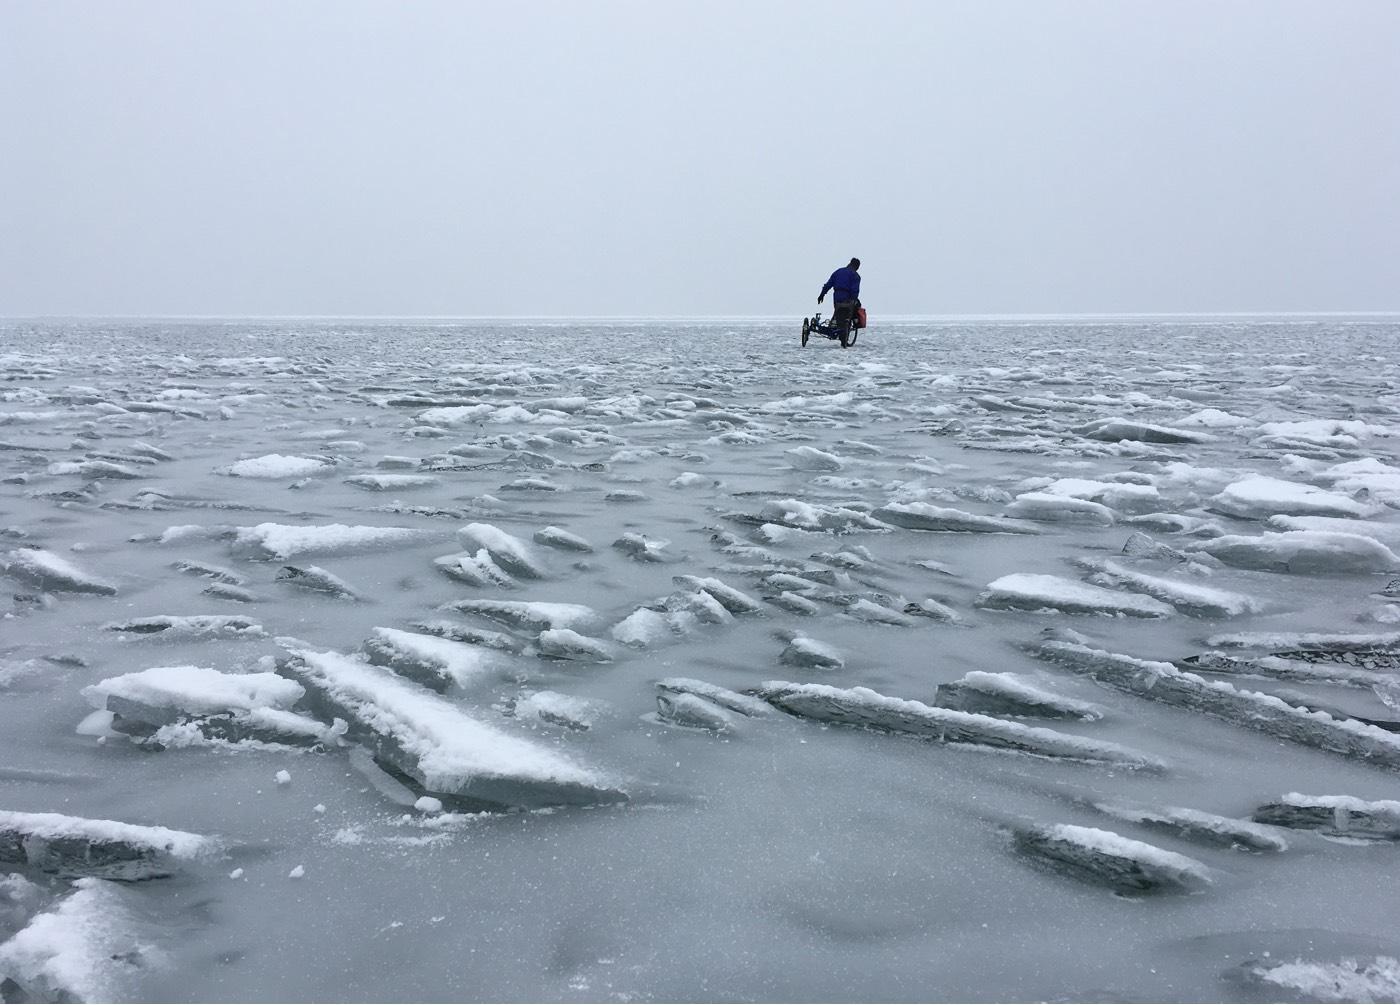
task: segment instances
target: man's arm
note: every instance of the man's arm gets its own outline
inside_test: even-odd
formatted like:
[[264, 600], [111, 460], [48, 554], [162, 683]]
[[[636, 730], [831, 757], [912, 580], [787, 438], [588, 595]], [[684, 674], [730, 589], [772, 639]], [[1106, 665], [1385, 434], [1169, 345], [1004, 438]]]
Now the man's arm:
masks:
[[818, 304], [822, 303], [827, 292], [833, 288], [836, 273], [833, 273], [832, 275], [822, 287], [817, 300]]

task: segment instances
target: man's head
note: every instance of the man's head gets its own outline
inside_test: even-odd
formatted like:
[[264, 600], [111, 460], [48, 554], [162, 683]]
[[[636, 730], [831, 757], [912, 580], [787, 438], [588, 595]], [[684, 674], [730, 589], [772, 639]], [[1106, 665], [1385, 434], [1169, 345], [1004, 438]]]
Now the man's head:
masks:
[[854, 270], [858, 270], [861, 264], [860, 259], [853, 257], [850, 261], [848, 267]]

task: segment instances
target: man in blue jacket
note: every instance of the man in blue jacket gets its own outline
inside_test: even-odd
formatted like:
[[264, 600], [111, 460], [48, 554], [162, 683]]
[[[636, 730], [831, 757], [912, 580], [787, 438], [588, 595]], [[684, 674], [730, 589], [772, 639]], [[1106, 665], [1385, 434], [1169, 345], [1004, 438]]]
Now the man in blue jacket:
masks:
[[818, 304], [823, 303], [826, 293], [832, 290], [834, 307], [832, 320], [840, 334], [848, 334], [859, 305], [860, 277], [858, 271], [861, 264], [859, 258], [852, 258], [847, 266], [835, 270], [822, 288], [818, 298]]

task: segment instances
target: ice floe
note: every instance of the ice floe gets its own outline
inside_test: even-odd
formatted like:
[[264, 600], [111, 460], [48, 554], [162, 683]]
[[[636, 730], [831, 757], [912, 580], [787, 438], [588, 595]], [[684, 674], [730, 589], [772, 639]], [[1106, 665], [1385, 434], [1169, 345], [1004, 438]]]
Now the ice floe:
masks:
[[1300, 574], [1358, 574], [1400, 570], [1400, 557], [1379, 541], [1359, 534], [1301, 530], [1266, 532], [1255, 536], [1227, 535], [1193, 545], [1193, 549], [1206, 553], [1228, 565], [1241, 568]]
[[267, 479], [295, 478], [324, 473], [332, 469], [334, 465], [324, 459], [310, 457], [270, 454], [242, 460], [221, 469], [219, 473], [237, 477]]
[[64, 558], [44, 549], [19, 548], [0, 555], [0, 571], [14, 579], [36, 588], [53, 592], [92, 594], [109, 596], [118, 593], [114, 584], [86, 572]]
[[343, 728], [321, 722], [292, 710], [304, 693], [298, 685], [269, 672], [233, 674], [199, 666], [161, 666], [108, 678], [83, 689], [82, 695], [91, 706], [112, 716], [109, 728], [153, 749], [211, 745], [236, 745], [255, 748], [271, 744], [297, 746], [334, 745]]
[[1309, 485], [1263, 476], [1256, 476], [1231, 483], [1209, 503], [1213, 509], [1234, 517], [1260, 519], [1276, 515], [1336, 517], [1365, 517], [1373, 514], [1375, 507], [1363, 504], [1348, 496]]
[[1016, 827], [1012, 833], [1016, 850], [1021, 854], [1081, 880], [1109, 887], [1119, 893], [1186, 893], [1198, 891], [1214, 882], [1205, 865], [1195, 859], [1101, 829], [1067, 824]]
[[1328, 713], [1293, 705], [1275, 696], [1237, 688], [1225, 682], [1207, 680], [1195, 674], [1180, 671], [1170, 663], [1143, 660], [1073, 643], [1050, 641], [1041, 643], [1036, 651], [1044, 659], [1083, 674], [1104, 685], [1151, 700], [1196, 711], [1245, 727], [1389, 768], [1400, 768], [1400, 735], [1351, 719], [1339, 719]]
[[235, 551], [268, 560], [284, 560], [306, 555], [339, 554], [392, 549], [441, 537], [435, 532], [407, 528], [342, 525], [299, 526], [271, 523], [264, 523], [255, 526], [238, 528], [233, 543]]
[[1105, 711], [1101, 705], [1066, 697], [1027, 682], [1013, 674], [971, 671], [958, 680], [938, 685], [934, 704], [941, 707], [996, 716], [1029, 717], [1093, 721], [1103, 717]]
[[1158, 768], [1163, 765], [1157, 758], [1114, 743], [1093, 740], [1040, 727], [1034, 727], [986, 715], [958, 711], [886, 696], [864, 687], [844, 689], [826, 685], [768, 681], [757, 690], [757, 695], [780, 709], [796, 716], [893, 733], [904, 734], [945, 743], [957, 743], [1001, 748], [1044, 756], [1103, 762], [1138, 768]]
[[442, 692], [452, 686], [467, 687], [501, 673], [508, 664], [508, 659], [496, 650], [430, 634], [424, 634], [377, 626], [371, 637], [364, 642], [363, 649], [370, 662], [385, 666], [435, 691]]
[[293, 646], [277, 669], [307, 687], [312, 707], [350, 722], [348, 738], [369, 748], [377, 760], [421, 788], [419, 792], [468, 809], [607, 803], [626, 800], [625, 793], [599, 771], [584, 766], [554, 750], [481, 721], [431, 691], [375, 667], [333, 651], [318, 652]]
[[1248, 596], [1195, 583], [1142, 573], [1110, 560], [1084, 560], [1080, 564], [1091, 572], [1090, 582], [1099, 585], [1123, 588], [1147, 595], [1170, 605], [1183, 614], [1211, 618], [1226, 618], [1261, 612], [1265, 608], [1262, 603]]
[[957, 533], [983, 533], [1036, 534], [1041, 532], [1034, 525], [1007, 519], [974, 514], [955, 509], [917, 502], [904, 503], [892, 502], [874, 510], [871, 516], [885, 523], [911, 530]]
[[1400, 841], [1400, 801], [1392, 800], [1368, 801], [1345, 795], [1313, 796], [1292, 792], [1284, 795], [1275, 802], [1262, 805], [1254, 811], [1253, 818], [1256, 822], [1298, 830], [1315, 830], [1334, 837], [1364, 840]]
[[1122, 615], [1149, 618], [1163, 617], [1176, 613], [1172, 607], [1145, 594], [1124, 593], [1078, 582], [1057, 576], [1042, 574], [1017, 573], [1001, 577], [988, 584], [986, 590], [977, 597], [975, 602], [979, 607], [1006, 610], [1055, 611], [1072, 614]]
[[224, 847], [218, 839], [162, 827], [136, 825], [110, 820], [84, 818], [55, 813], [28, 813], [0, 810], [0, 864], [26, 867], [41, 872], [67, 877], [93, 877], [110, 880], [133, 881], [172, 875], [183, 863], [219, 854]]

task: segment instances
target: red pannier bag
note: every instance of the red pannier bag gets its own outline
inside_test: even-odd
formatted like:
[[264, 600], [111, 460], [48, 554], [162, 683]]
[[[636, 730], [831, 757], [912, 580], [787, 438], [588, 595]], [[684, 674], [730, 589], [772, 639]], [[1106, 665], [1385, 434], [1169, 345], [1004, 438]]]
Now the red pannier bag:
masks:
[[863, 306], [857, 308], [856, 315], [856, 327], [859, 329], [863, 329], [867, 327], [867, 314], [866, 310]]

